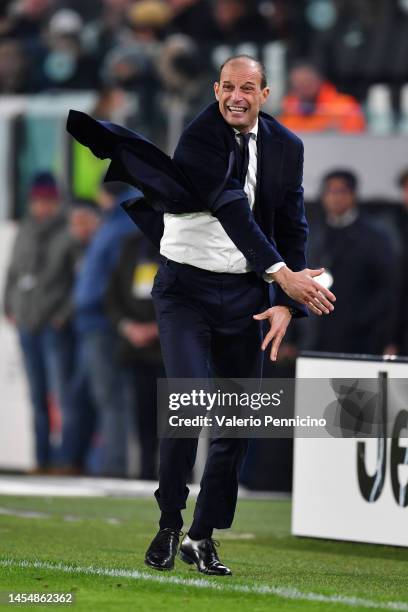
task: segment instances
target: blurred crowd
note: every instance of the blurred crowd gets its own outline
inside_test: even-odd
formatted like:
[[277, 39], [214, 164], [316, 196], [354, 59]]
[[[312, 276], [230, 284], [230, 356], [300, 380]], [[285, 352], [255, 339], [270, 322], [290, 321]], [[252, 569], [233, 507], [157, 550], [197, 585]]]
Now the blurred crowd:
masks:
[[[366, 115], [394, 116], [403, 126], [408, 120], [408, 61], [408, 3], [404, 0], [103, 0], [3, 0], [0, 6], [0, 94], [48, 92], [118, 87], [139, 95], [140, 112], [147, 120], [158, 109], [166, 107], [175, 96], [192, 106], [197, 100], [202, 108], [221, 60], [244, 44], [266, 64], [267, 72], [274, 75], [275, 95], [282, 86], [276, 80], [283, 80], [282, 95], [286, 86], [288, 96], [277, 102], [287, 123], [299, 129], [361, 131], [365, 126], [361, 103]], [[270, 43], [281, 43], [282, 51], [271, 52]]]
[[[152, 479], [156, 476], [156, 380], [163, 376], [157, 329], [150, 292], [158, 264], [158, 253], [141, 235], [119, 205], [122, 200], [138, 194], [117, 183], [102, 184], [96, 203], [78, 202], [63, 210], [56, 181], [50, 173], [44, 172], [35, 176], [30, 189], [28, 213], [20, 225], [14, 246], [5, 286], [4, 303], [6, 316], [17, 330], [33, 407], [36, 449], [37, 473], [76, 474], [86, 469], [89, 449], [98, 445], [97, 435], [102, 447], [96, 472], [106, 476], [125, 477], [128, 472], [127, 434], [137, 431], [140, 442], [139, 478]], [[50, 402], [57, 406], [61, 415], [62, 425], [58, 450], [53, 449], [50, 434]]]
[[[141, 193], [120, 183], [101, 183], [96, 201], [76, 201], [64, 206], [54, 175], [42, 172], [33, 177], [29, 193], [27, 214], [20, 223], [9, 265], [4, 296], [5, 314], [17, 331], [32, 402], [35, 430], [37, 473], [76, 474], [91, 472], [107, 476], [126, 477], [132, 467], [128, 452], [130, 438], [139, 440], [138, 476], [146, 480], [156, 478], [156, 380], [164, 376], [155, 314], [150, 293], [158, 265], [159, 255], [132, 222], [120, 205], [123, 200], [142, 197]], [[408, 258], [408, 168], [398, 177], [402, 204], [387, 207], [397, 213], [393, 225], [359, 206], [357, 175], [350, 170], [339, 168], [322, 177], [320, 199], [314, 207], [308, 206], [311, 229], [308, 253], [309, 267], [325, 267], [325, 282], [337, 296], [335, 311], [328, 317], [314, 317], [293, 322], [280, 352], [278, 370], [265, 360], [265, 376], [290, 375], [299, 350], [378, 355], [386, 353], [408, 355], [408, 325], [406, 307], [408, 292], [406, 269]], [[50, 417], [53, 405], [58, 407], [62, 424], [57, 448], [50, 437]], [[90, 466], [89, 457], [92, 448], [100, 448], [100, 455], [95, 467]]]

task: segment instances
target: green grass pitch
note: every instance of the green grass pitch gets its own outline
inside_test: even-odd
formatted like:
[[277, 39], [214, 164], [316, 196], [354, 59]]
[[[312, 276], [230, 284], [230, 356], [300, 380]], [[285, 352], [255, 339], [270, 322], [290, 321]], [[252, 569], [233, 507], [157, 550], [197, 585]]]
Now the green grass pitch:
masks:
[[[313, 611], [317, 612], [376, 609], [408, 610], [408, 549], [298, 538], [290, 536], [290, 502], [240, 500], [233, 529], [215, 534], [221, 543], [220, 556], [233, 570], [233, 577], [215, 578], [205, 577], [178, 559], [174, 572], [155, 572], [143, 564], [145, 550], [156, 530], [157, 509], [153, 499], [26, 497], [0, 496], [0, 592], [74, 592], [77, 599], [72, 606], [54, 606], [0, 605], [0, 609], [33, 607], [46, 610], [71, 609], [75, 612], [98, 610], [204, 612]], [[192, 502], [185, 513], [186, 525], [191, 518]]]

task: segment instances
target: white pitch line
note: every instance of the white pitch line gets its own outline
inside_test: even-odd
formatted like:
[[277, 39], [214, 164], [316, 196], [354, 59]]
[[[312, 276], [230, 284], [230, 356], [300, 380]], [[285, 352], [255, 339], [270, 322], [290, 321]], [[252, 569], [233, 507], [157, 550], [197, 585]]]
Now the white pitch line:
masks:
[[206, 580], [202, 578], [189, 579], [173, 576], [156, 575], [136, 570], [100, 568], [92, 566], [85, 567], [69, 565], [58, 563], [54, 564], [40, 561], [18, 560], [8, 558], [0, 560], [0, 566], [9, 567], [49, 570], [72, 574], [80, 574], [132, 579], [163, 584], [176, 585], [227, 592], [233, 592], [262, 595], [273, 595], [285, 599], [341, 604], [352, 607], [361, 607], [371, 609], [400, 611], [408, 612], [408, 603], [393, 601], [382, 602], [353, 597], [348, 597], [340, 595], [326, 595], [310, 592], [303, 592], [291, 587], [284, 587], [265, 585], [228, 584], [229, 577], [223, 582]]

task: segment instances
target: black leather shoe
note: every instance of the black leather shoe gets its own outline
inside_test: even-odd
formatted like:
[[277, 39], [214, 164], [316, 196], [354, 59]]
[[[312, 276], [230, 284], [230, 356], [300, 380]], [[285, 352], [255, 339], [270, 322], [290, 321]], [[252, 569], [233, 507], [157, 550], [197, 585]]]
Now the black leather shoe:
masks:
[[193, 540], [187, 535], [182, 541], [179, 552], [179, 557], [185, 562], [189, 564], [195, 564], [199, 572], [209, 575], [220, 575], [218, 576], [232, 575], [231, 570], [220, 562], [215, 548], [220, 543], [213, 539]]
[[151, 543], [145, 555], [145, 564], [157, 570], [171, 570], [174, 566], [174, 562], [177, 552], [180, 537], [183, 533], [177, 529], [169, 528], [164, 528], [159, 531]]

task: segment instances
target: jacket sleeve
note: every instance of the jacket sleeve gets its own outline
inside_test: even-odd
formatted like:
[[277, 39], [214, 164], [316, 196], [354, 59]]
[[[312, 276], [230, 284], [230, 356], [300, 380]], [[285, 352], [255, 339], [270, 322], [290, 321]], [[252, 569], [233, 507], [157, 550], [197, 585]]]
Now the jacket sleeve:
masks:
[[66, 229], [58, 234], [53, 241], [52, 255], [48, 258], [39, 282], [41, 289], [41, 297], [39, 300], [39, 311], [41, 322], [49, 322], [64, 325], [72, 312], [72, 289], [74, 281], [74, 265], [72, 255], [72, 250], [74, 247], [74, 241]]
[[[308, 226], [306, 222], [302, 182], [303, 178], [303, 167], [304, 151], [303, 144], [300, 143], [294, 172], [289, 183], [285, 184], [285, 191], [282, 205], [277, 209], [275, 219], [275, 238], [277, 247], [283, 259], [289, 268], [294, 271], [299, 271], [306, 268], [306, 248], [308, 233]], [[295, 317], [307, 316], [308, 312], [306, 307], [290, 298], [277, 284], [275, 289], [275, 305], [284, 305], [295, 309]]]
[[70, 110], [67, 122], [67, 131], [80, 143], [90, 149], [95, 156], [102, 159], [110, 158], [111, 162], [105, 177], [105, 181], [121, 181], [133, 186], [142, 191], [149, 202], [156, 210], [168, 212], [184, 212], [189, 205], [193, 210], [195, 205], [199, 205], [197, 201], [192, 202], [191, 195], [186, 187], [182, 176], [169, 156], [140, 134], [122, 126], [109, 122], [97, 120], [86, 114], [75, 110]]
[[226, 233], [243, 254], [257, 274], [262, 275], [267, 268], [278, 262], [282, 261], [282, 257], [274, 246], [267, 238], [257, 223], [248, 203], [247, 197], [239, 182], [232, 177], [232, 169], [235, 162], [234, 152], [229, 152], [227, 146], [218, 134], [211, 130], [192, 124], [182, 135], [174, 155], [174, 160], [189, 182], [193, 184], [206, 202], [206, 208], [218, 219]]

